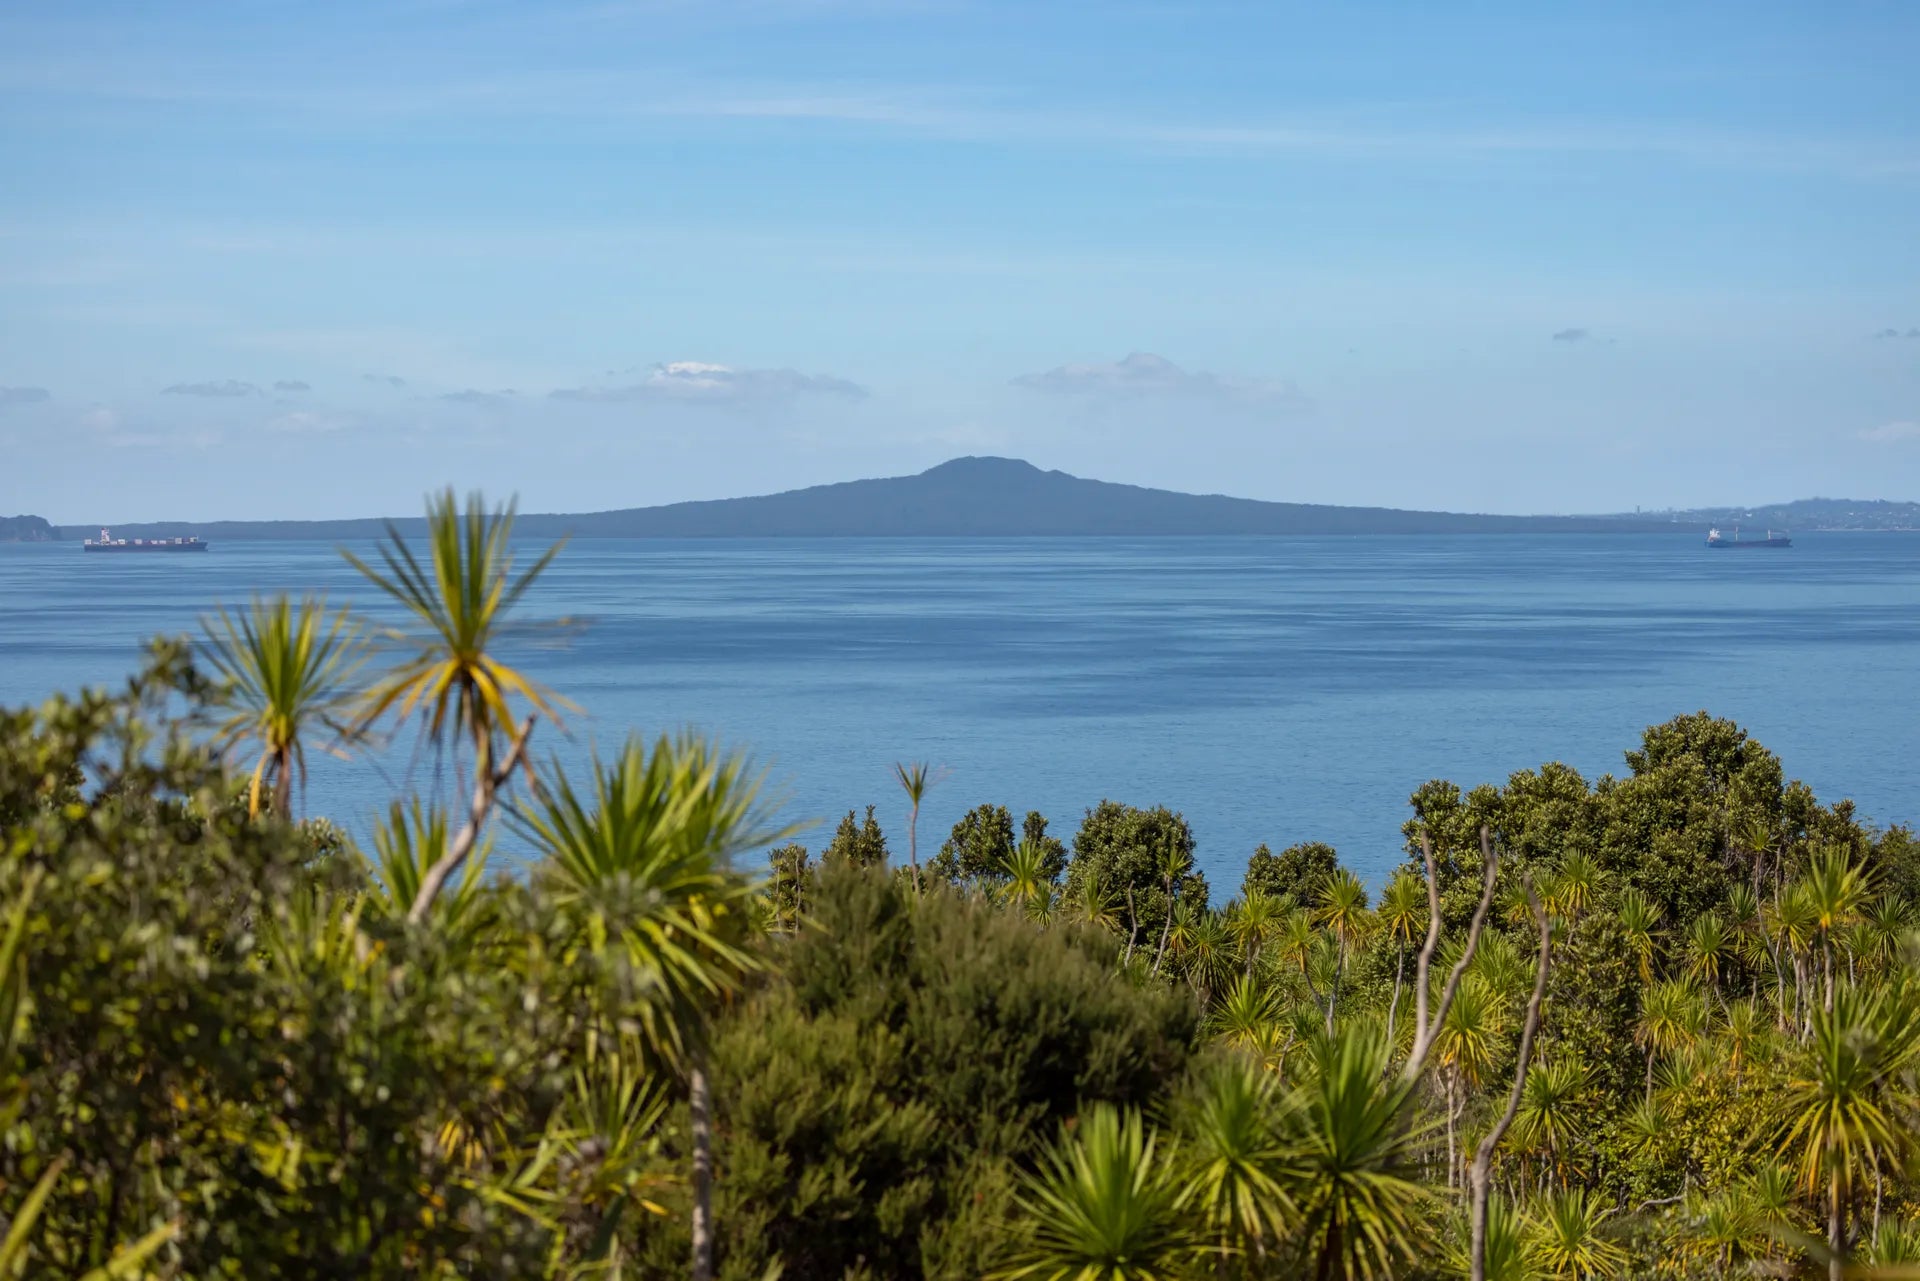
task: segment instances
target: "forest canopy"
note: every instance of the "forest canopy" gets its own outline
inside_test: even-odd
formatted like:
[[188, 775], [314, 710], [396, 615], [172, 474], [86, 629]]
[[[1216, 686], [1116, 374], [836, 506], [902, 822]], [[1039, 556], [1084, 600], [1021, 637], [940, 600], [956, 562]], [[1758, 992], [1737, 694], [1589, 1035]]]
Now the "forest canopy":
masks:
[[[515, 566], [510, 511], [447, 496], [431, 506], [424, 548], [394, 535], [367, 576], [416, 622], [375, 647], [357, 617], [315, 601], [269, 600], [213, 619], [199, 640], [159, 640], [129, 684], [0, 713], [0, 1277], [1342, 1277], [1717, 1277], [1901, 1269], [1920, 1261], [1914, 1141], [1920, 1059], [1920, 842], [1819, 799], [1738, 726], [1699, 712], [1652, 727], [1597, 781], [1554, 762], [1469, 791], [1436, 779], [1410, 797], [1403, 866], [1369, 885], [1323, 844], [1251, 851], [1240, 885], [1208, 883], [1183, 814], [1103, 799], [1069, 829], [1006, 798], [982, 798], [915, 872], [902, 858], [922, 833], [884, 831], [875, 806], [851, 811], [817, 855], [767, 811], [741, 755], [692, 735], [638, 740], [574, 773], [540, 758], [534, 732], [572, 714], [564, 696], [501, 660], [496, 641], [549, 556]], [[357, 750], [374, 735], [419, 735], [448, 761], [449, 794], [396, 796], [364, 849], [330, 821], [298, 813], [306, 750]]]

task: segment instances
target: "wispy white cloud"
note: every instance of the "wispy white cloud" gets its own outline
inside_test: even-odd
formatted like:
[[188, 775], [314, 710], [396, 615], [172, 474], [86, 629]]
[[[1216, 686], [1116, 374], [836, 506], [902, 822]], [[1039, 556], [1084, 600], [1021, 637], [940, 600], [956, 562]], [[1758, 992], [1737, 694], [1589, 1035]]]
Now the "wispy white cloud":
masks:
[[251, 383], [232, 379], [191, 383], [177, 383], [164, 388], [162, 394], [193, 396], [207, 398], [238, 398], [260, 394], [260, 388]]
[[279, 415], [266, 421], [264, 429], [277, 434], [300, 434], [329, 433], [343, 430], [355, 425], [356, 421], [353, 417], [335, 412], [308, 410], [301, 410]]
[[1089, 146], [1188, 153], [1316, 155], [1337, 159], [1447, 161], [1527, 157], [1622, 156], [1766, 171], [1818, 172], [1863, 179], [1920, 177], [1920, 146], [1911, 137], [1795, 134], [1666, 121], [1491, 119], [1438, 124], [1420, 103], [1382, 103], [1369, 112], [1231, 121], [1175, 118], [1098, 104], [1064, 108], [1033, 104], [1022, 91], [976, 86], [933, 87], [860, 83], [701, 82], [651, 69], [616, 71], [576, 66], [481, 77], [416, 73], [377, 81], [305, 76], [270, 79], [188, 66], [159, 71], [146, 62], [20, 59], [0, 62], [0, 91], [91, 101], [235, 111], [336, 130], [344, 124], [404, 121], [457, 131], [496, 130], [519, 121], [574, 121], [601, 131], [671, 120], [786, 122], [1025, 146]]
[[119, 410], [105, 405], [91, 405], [74, 414], [71, 420], [73, 428], [97, 438], [101, 444], [117, 448], [170, 450], [206, 450], [220, 445], [225, 437], [217, 430], [203, 426], [181, 429], [129, 423]]
[[850, 399], [865, 398], [867, 389], [847, 379], [826, 375], [807, 375], [791, 369], [738, 369], [715, 363], [695, 361], [676, 361], [655, 365], [641, 382], [623, 385], [556, 389], [549, 393], [552, 398], [567, 401], [605, 403], [651, 401], [721, 405], [790, 400], [803, 395], [826, 395]]
[[1920, 439], [1920, 422], [1912, 421], [1893, 421], [1860, 431], [1857, 436], [1864, 441], [1881, 444], [1903, 443]]
[[1137, 351], [1118, 361], [1069, 364], [1014, 379], [1014, 385], [1041, 392], [1119, 400], [1164, 397], [1205, 399], [1261, 409], [1269, 412], [1300, 413], [1311, 409], [1312, 401], [1290, 380], [1230, 378], [1201, 371], [1189, 371], [1158, 355]]
[[[387, 326], [357, 328], [250, 328], [221, 335], [233, 347], [266, 351], [297, 360], [307, 367], [322, 366], [351, 379], [355, 370], [376, 370], [359, 376], [368, 388], [404, 389], [411, 380], [444, 387], [481, 385], [504, 377], [495, 362], [472, 355], [462, 341], [446, 332]], [[275, 229], [271, 234], [248, 232], [236, 238], [254, 242], [250, 251], [273, 257], [305, 252], [328, 253], [353, 249], [356, 235]], [[397, 367], [408, 369], [406, 378], [384, 371]], [[417, 242], [399, 241], [393, 244], [401, 248]], [[359, 240], [363, 252], [372, 241]]]

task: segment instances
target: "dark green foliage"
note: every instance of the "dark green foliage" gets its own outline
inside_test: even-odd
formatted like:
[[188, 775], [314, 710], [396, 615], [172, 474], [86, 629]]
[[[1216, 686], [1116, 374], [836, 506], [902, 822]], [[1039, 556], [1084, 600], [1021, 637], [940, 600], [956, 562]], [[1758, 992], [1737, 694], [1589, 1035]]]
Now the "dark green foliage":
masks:
[[1067, 866], [1068, 854], [1065, 844], [1048, 833], [1048, 819], [1038, 811], [1029, 811], [1023, 823], [1022, 840], [1029, 843], [1043, 854], [1042, 868], [1047, 880], [1057, 882]]
[[1308, 906], [1317, 906], [1324, 883], [1339, 865], [1335, 848], [1322, 842], [1306, 842], [1289, 846], [1275, 856], [1265, 844], [1259, 845], [1249, 859], [1242, 887], [1243, 896], [1248, 890], [1258, 889], [1276, 898], [1289, 896], [1297, 903]]
[[[1098, 876], [1115, 901], [1123, 935], [1129, 936], [1136, 946], [1152, 947], [1167, 918], [1169, 904], [1160, 869], [1162, 853], [1170, 849], [1191, 856], [1194, 845], [1191, 830], [1183, 816], [1160, 806], [1148, 811], [1105, 799], [1087, 812], [1073, 843], [1073, 855], [1067, 869], [1066, 890], [1070, 898], [1080, 891], [1090, 877]], [[1175, 885], [1175, 897], [1205, 908], [1209, 896], [1206, 877], [1194, 870]]]
[[932, 876], [949, 883], [991, 884], [1004, 878], [1003, 865], [1014, 849], [1014, 834], [1011, 816], [1005, 806], [982, 804], [967, 812], [954, 826], [951, 833], [930, 865]]
[[1920, 901], [1920, 842], [1909, 827], [1896, 825], [1889, 828], [1874, 841], [1867, 863], [1875, 882], [1884, 891], [1906, 901]]
[[[812, 912], [818, 926], [779, 944], [782, 978], [725, 1017], [716, 1035], [714, 1062], [722, 1173], [718, 1209], [725, 1277], [759, 1277], [776, 1258], [790, 1281], [840, 1277], [863, 1265], [874, 1277], [977, 1277], [986, 1250], [1003, 1242], [1010, 1163], [1024, 1160], [1088, 1101], [1149, 1105], [1182, 1076], [1196, 1043], [1199, 1010], [1182, 989], [1137, 988], [1112, 970], [1110, 945], [1063, 927], [1044, 931], [988, 904], [935, 890], [918, 902], [896, 877], [837, 867], [819, 877]], [[668, 1243], [659, 1258], [679, 1257]]]
[[1596, 855], [1603, 868], [1642, 890], [1673, 919], [1687, 920], [1721, 902], [1730, 883], [1751, 871], [1732, 851], [1728, 836], [1753, 820], [1773, 831], [1782, 823], [1782, 773], [1779, 761], [1731, 722], [1696, 713], [1647, 730], [1642, 749], [1625, 755], [1633, 774], [1624, 780], [1603, 779], [1598, 787], [1603, 823]]
[[[676, 1173], [657, 1170], [658, 1114], [674, 1084], [654, 1054], [666, 1041], [640, 1039], [662, 1007], [662, 973], [620, 931], [672, 939], [683, 966], [701, 963], [708, 947], [687, 928], [686, 889], [657, 881], [590, 897], [566, 891], [550, 868], [522, 881], [473, 879], [442, 898], [429, 919], [411, 927], [360, 854], [330, 825], [248, 818], [247, 797], [192, 732], [209, 690], [180, 647], [166, 645], [123, 697], [88, 694], [0, 721], [0, 937], [18, 929], [25, 945], [17, 965], [0, 964], [0, 1221], [21, 1215], [24, 1194], [57, 1167], [62, 1174], [24, 1228], [26, 1275], [80, 1277], [128, 1242], [146, 1241], [154, 1274], [168, 1278], [554, 1276], [632, 1256], [654, 1220], [638, 1206]], [[740, 878], [707, 869], [696, 908], [710, 933], [724, 927], [721, 893], [746, 894]], [[80, 761], [98, 786], [74, 785]], [[660, 848], [683, 850], [669, 830]]]
[[864, 822], [856, 823], [854, 811], [849, 811], [839, 824], [832, 840], [822, 853], [821, 860], [823, 864], [839, 861], [862, 867], [884, 866], [888, 862], [889, 852], [884, 834], [875, 817], [875, 806], [868, 805]]
[[[796, 843], [773, 848], [759, 888], [712, 851], [764, 847], [671, 826], [668, 748], [623, 758], [617, 805], [606, 775], [577, 793], [557, 774], [517, 817], [544, 857], [522, 877], [455, 881], [417, 924], [406, 913], [447, 824], [414, 808], [406, 860], [386, 828], [373, 864], [331, 823], [248, 818], [247, 796], [195, 736], [213, 692], [179, 645], [162, 645], [130, 688], [0, 714], [0, 1222], [27, 1224], [20, 1260], [0, 1236], [0, 1275], [80, 1277], [143, 1237], [157, 1278], [685, 1276], [693, 1131], [681, 1074], [704, 1062], [714, 1111], [718, 1274], [727, 1279], [976, 1278], [1086, 1245], [1113, 1188], [1063, 1191], [1061, 1155], [1098, 1148], [1081, 1117], [1127, 1117], [1128, 1160], [1091, 1163], [1152, 1190], [1176, 1275], [1422, 1277], [1474, 1143], [1505, 1105], [1537, 938], [1525, 888], [1553, 915], [1554, 959], [1527, 1089], [1492, 1167], [1507, 1271], [1547, 1233], [1603, 1271], [1672, 1278], [1791, 1271], [1791, 1234], [1836, 1224], [1842, 1254], [1893, 1259], [1919, 1203], [1910, 1136], [1920, 1130], [1920, 846], [1906, 827], [1870, 831], [1844, 802], [1825, 807], [1736, 725], [1695, 714], [1647, 730], [1624, 775], [1588, 781], [1552, 762], [1469, 792], [1436, 780], [1413, 795], [1406, 877], [1369, 897], [1322, 843], [1255, 852], [1236, 903], [1211, 913], [1182, 815], [1105, 802], [1087, 813], [1070, 860], [1041, 817], [983, 804], [956, 825], [924, 894], [893, 868], [874, 811], [847, 815], [819, 863]], [[1482, 829], [1501, 858], [1494, 910], [1425, 1074], [1403, 1075], [1426, 906], [1420, 839], [1432, 842], [1444, 930], [1432, 990], [1445, 980], [1480, 892]], [[1877, 1156], [1855, 1144], [1835, 1185], [1804, 1135], [1838, 1111], [1883, 1129]], [[1232, 1252], [1187, 1268], [1202, 1240]]]
[[790, 843], [768, 851], [769, 874], [767, 892], [774, 924], [779, 928], [793, 928], [807, 905], [815, 870], [806, 847], [798, 843]]
[[[549, 1056], [569, 1004], [556, 989], [547, 1003], [523, 1004], [533, 978], [507, 965], [448, 984], [430, 981], [437, 958], [401, 948], [359, 954], [328, 884], [347, 863], [328, 830], [246, 822], [244, 797], [178, 724], [156, 725], [146, 717], [168, 696], [199, 699], [206, 690], [179, 648], [163, 647], [123, 699], [55, 700], [35, 716], [10, 714], [0, 741], [0, 789], [10, 815], [0, 850], [0, 902], [12, 902], [33, 879], [25, 978], [33, 996], [29, 1032], [16, 1063], [0, 1063], [0, 1122], [10, 1117], [0, 1149], [0, 1188], [23, 1189], [62, 1153], [70, 1175], [44, 1210], [37, 1239], [41, 1267], [70, 1276], [102, 1263], [110, 1249], [171, 1220], [182, 1228], [164, 1256], [176, 1276], [398, 1275], [404, 1259], [441, 1261], [465, 1275], [512, 1277], [538, 1266], [547, 1236], [529, 1218], [486, 1205], [475, 1182], [428, 1142], [440, 1118], [544, 1109], [570, 1069]], [[71, 786], [75, 766], [85, 759], [107, 780], [102, 791], [82, 798]]]

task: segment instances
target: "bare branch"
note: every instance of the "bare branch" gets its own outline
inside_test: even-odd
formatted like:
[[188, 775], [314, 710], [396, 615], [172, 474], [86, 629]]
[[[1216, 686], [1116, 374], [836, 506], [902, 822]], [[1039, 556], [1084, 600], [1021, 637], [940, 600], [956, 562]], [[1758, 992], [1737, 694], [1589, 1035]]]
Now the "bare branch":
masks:
[[408, 915], [409, 923], [416, 923], [423, 920], [446, 882], [465, 862], [475, 845], [495, 802], [499, 788], [507, 782], [523, 757], [537, 717], [530, 713], [500, 764], [480, 772], [477, 778], [468, 821], [456, 835], [444, 854], [427, 870]]
[[1492, 1156], [1516, 1117], [1521, 1104], [1529, 1067], [1531, 1050], [1539, 1025], [1550, 970], [1551, 924], [1534, 891], [1530, 876], [1523, 880], [1526, 899], [1539, 932], [1540, 944], [1534, 985], [1527, 1008], [1519, 1046], [1513, 1085], [1505, 1110], [1492, 1130], [1479, 1142], [1470, 1171], [1471, 1196], [1471, 1281], [1485, 1281], [1486, 1237]]
[[1417, 958], [1415, 993], [1416, 1003], [1414, 1041], [1409, 1061], [1424, 1057], [1428, 1033], [1429, 975], [1431, 960], [1438, 944], [1441, 927], [1440, 900], [1432, 844], [1428, 833], [1422, 832], [1420, 842], [1425, 870], [1429, 905], [1429, 924], [1426, 937]]
[[[1411, 1084], [1419, 1078], [1440, 1026], [1444, 1023], [1461, 981], [1475, 954], [1493, 897], [1498, 864], [1489, 829], [1483, 825], [1480, 834], [1484, 866], [1482, 893], [1472, 918], [1465, 948], [1450, 973], [1430, 1023], [1422, 1012], [1413, 1049], [1403, 1073], [1404, 1080]], [[1437, 943], [1439, 927], [1438, 890], [1429, 870], [1430, 921], [1428, 943], [1423, 949], [1421, 970], [1422, 990], [1419, 997], [1424, 998], [1424, 982], [1432, 948]], [[1433, 867], [1429, 853], [1427, 866]]]

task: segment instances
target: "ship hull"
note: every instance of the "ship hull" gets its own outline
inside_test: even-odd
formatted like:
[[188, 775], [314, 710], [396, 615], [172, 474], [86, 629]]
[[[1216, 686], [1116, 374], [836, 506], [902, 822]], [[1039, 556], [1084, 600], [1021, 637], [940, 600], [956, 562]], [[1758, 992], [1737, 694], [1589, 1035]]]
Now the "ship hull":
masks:
[[162, 543], [124, 544], [83, 544], [83, 550], [88, 553], [188, 553], [205, 552], [210, 544], [202, 542], [173, 544]]
[[1782, 537], [1764, 539], [1726, 540], [1709, 540], [1706, 545], [1710, 548], [1719, 549], [1785, 548], [1791, 546], [1791, 539]]

